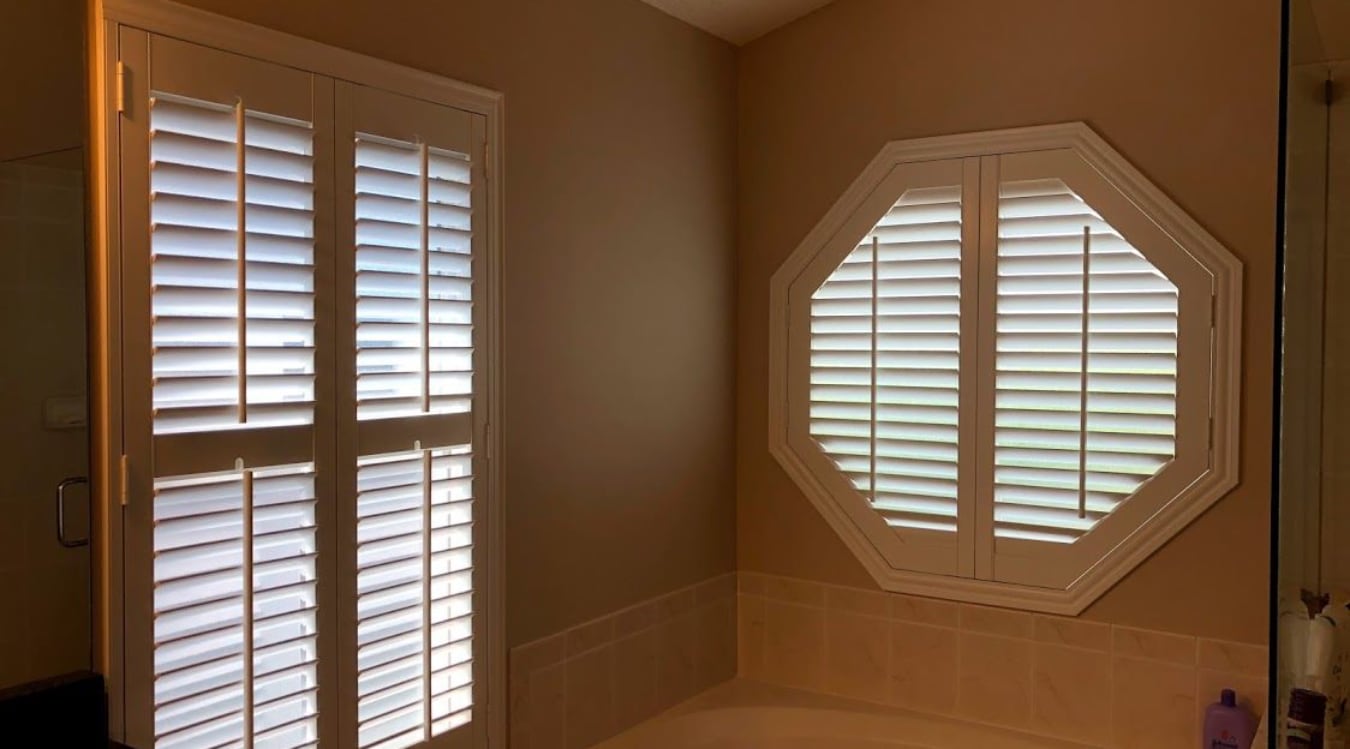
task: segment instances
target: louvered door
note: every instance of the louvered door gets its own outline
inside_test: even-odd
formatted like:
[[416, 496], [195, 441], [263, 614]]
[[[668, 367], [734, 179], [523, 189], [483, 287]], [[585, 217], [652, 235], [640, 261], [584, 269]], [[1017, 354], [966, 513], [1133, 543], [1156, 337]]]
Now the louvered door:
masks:
[[961, 467], [974, 459], [973, 421], [962, 418], [963, 397], [967, 403], [974, 391], [970, 368], [962, 365], [974, 353], [973, 339], [965, 341], [974, 317], [962, 314], [974, 301], [973, 255], [964, 253], [976, 235], [975, 164], [958, 160], [901, 166], [876, 187], [866, 206], [841, 232], [831, 254], [809, 270], [793, 289], [790, 344], [809, 351], [809, 366], [793, 373], [792, 418], [802, 420], [830, 468], [820, 473], [844, 478], [831, 489], [863, 499], [869, 511], [854, 513], [854, 521], [896, 565], [953, 575], [970, 568], [971, 536], [960, 520], [974, 475]]
[[352, 504], [343, 511], [355, 520], [355, 543], [343, 565], [355, 572], [344, 591], [355, 614], [355, 628], [342, 636], [353, 690], [348, 699], [360, 749], [471, 745], [485, 722], [472, 720], [482, 700], [482, 637], [476, 636], [482, 571], [473, 558], [485, 525], [476, 521], [485, 419], [476, 399], [482, 389], [475, 364], [483, 327], [475, 289], [484, 237], [481, 181], [485, 123], [481, 117], [351, 84], [339, 87], [339, 183], [351, 186], [340, 202], [340, 287], [343, 291], [341, 376], [348, 384], [339, 403], [345, 436], [338, 456]]
[[124, 278], [124, 379], [128, 456], [136, 459], [129, 476], [126, 528], [128, 740], [144, 747], [310, 747], [335, 736], [324, 706], [335, 663], [320, 620], [334, 609], [324, 569], [334, 558], [324, 530], [332, 524], [331, 437], [332, 373], [319, 365], [333, 353], [320, 309], [331, 298], [317, 282], [330, 271], [321, 249], [323, 228], [331, 219], [319, 156], [330, 146], [331, 84], [308, 74], [136, 31], [122, 31], [122, 55], [141, 75], [129, 87], [121, 145]]

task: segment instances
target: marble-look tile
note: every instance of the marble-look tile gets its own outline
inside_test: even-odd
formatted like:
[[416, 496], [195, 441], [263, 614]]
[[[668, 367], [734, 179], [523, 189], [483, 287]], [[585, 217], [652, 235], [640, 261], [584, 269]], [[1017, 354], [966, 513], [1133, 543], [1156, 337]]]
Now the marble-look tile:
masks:
[[824, 688], [827, 692], [877, 703], [887, 702], [890, 622], [881, 618], [831, 611], [826, 616], [826, 668]]
[[1169, 633], [1115, 626], [1113, 630], [1113, 651], [1115, 655], [1156, 660], [1193, 667], [1196, 662], [1197, 645], [1194, 637]]
[[960, 714], [980, 721], [1013, 727], [1025, 727], [1030, 719], [1032, 656], [1032, 642], [966, 632], [960, 632], [959, 680], [957, 710]]
[[765, 679], [765, 628], [766, 600], [760, 596], [741, 594], [738, 598], [738, 645], [737, 649], [738, 661], [738, 674], [742, 677], [752, 679]]
[[649, 628], [614, 642], [612, 650], [613, 658], [614, 708], [616, 730], [625, 730], [658, 713], [662, 707], [657, 698], [657, 659], [658, 637], [655, 629]]
[[908, 622], [892, 622], [890, 630], [889, 698], [892, 703], [908, 709], [941, 713], [953, 713], [957, 702], [958, 630]]
[[1111, 648], [1111, 627], [1107, 624], [1063, 617], [1037, 616], [1035, 623], [1035, 639], [1040, 642], [1084, 648], [1106, 652]]
[[700, 691], [735, 677], [737, 670], [737, 639], [736, 600], [730, 597], [723, 597], [699, 607], [693, 613], [694, 621], [695, 682]]
[[656, 623], [659, 607], [656, 601], [649, 601], [627, 608], [615, 613], [612, 617], [614, 621], [614, 639], [622, 638], [652, 626]]
[[737, 573], [737, 592], [744, 593], [763, 595], [765, 590], [765, 582], [766, 576], [762, 574], [753, 572], [743, 571]]
[[1113, 748], [1118, 749], [1189, 749], [1198, 743], [1196, 686], [1197, 678], [1194, 667], [1163, 662], [1117, 656], [1113, 660]]
[[566, 651], [567, 657], [571, 658], [585, 652], [609, 643], [613, 640], [614, 626], [614, 617], [606, 616], [569, 629], [566, 633]]
[[820, 689], [823, 679], [825, 630], [823, 609], [802, 606], [770, 600], [766, 604], [765, 626], [764, 671], [767, 680], [783, 685], [807, 689]]
[[825, 585], [811, 581], [777, 577], [767, 577], [764, 582], [764, 590], [767, 598], [780, 602], [819, 607], [823, 607], [825, 603]]
[[1024, 639], [1031, 639], [1034, 619], [1030, 613], [989, 607], [965, 604], [960, 606], [960, 628], [964, 631]]
[[695, 621], [691, 612], [659, 623], [655, 629], [657, 636], [657, 688], [658, 702], [662, 705], [673, 705], [691, 697], [696, 692], [695, 669]]
[[892, 619], [922, 624], [955, 628], [959, 622], [959, 605], [950, 602], [904, 595], [891, 595], [890, 610]]
[[831, 586], [826, 589], [826, 607], [831, 610], [886, 618], [889, 614], [889, 602], [887, 594], [879, 591], [872, 591], [845, 587]]
[[736, 592], [736, 578], [732, 573], [712, 578], [695, 586], [694, 590], [696, 607], [716, 602], [734, 596]]
[[1199, 664], [1201, 668], [1254, 676], [1264, 676], [1269, 671], [1268, 649], [1262, 646], [1206, 639], [1200, 639], [1199, 644]]
[[587, 652], [567, 661], [565, 691], [567, 749], [584, 749], [612, 735], [614, 731], [614, 692], [611, 647], [607, 645]]
[[529, 749], [564, 749], [566, 739], [566, 666], [562, 662], [532, 672], [530, 679], [530, 693]]
[[1049, 644], [1039, 643], [1035, 646], [1032, 682], [1032, 706], [1031, 729], [1036, 732], [1087, 743], [1100, 744], [1109, 740], [1111, 727], [1111, 662], [1109, 654], [1102, 652], [1085, 652], [1081, 649]]

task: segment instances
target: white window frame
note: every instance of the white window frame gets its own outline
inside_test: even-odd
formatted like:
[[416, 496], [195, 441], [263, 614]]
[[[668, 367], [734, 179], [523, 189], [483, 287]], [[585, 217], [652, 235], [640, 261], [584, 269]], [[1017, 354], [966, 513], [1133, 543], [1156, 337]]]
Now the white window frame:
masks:
[[[883, 589], [896, 592], [1076, 616], [1238, 484], [1241, 367], [1242, 263], [1086, 124], [1079, 122], [891, 142], [887, 144], [773, 275], [770, 288], [769, 445], [771, 453]], [[923, 562], [924, 548], [924, 536], [879, 538], [873, 511], [856, 491], [839, 491], [846, 483], [808, 433], [805, 390], [792, 384], [794, 368], [808, 352], [803, 289], [833, 271], [821, 269], [822, 254], [838, 261], [871, 227], [870, 222], [900, 197], [897, 166], [929, 162], [966, 160], [962, 193], [983, 190], [978, 228], [963, 224], [963, 274], [975, 271], [966, 258], [991, 251], [982, 238], [972, 238], [997, 219], [997, 178], [980, 180], [980, 170], [998, 157], [1068, 149], [1093, 173], [1092, 183], [1112, 193], [1111, 200], [1132, 209], [1136, 229], [1164, 235], [1212, 278], [1212, 337], [1208, 465], [1150, 517], [1130, 519], [1138, 526], [1111, 548], [1094, 549], [1081, 575], [1074, 573], [1064, 589], [996, 581], [988, 571], [975, 574], [963, 563], [959, 576], [922, 570], [949, 565]], [[987, 528], [993, 500], [977, 501], [973, 480], [961, 479], [960, 511], [980, 513], [976, 522]], [[976, 312], [977, 300], [962, 300], [962, 336], [977, 334], [965, 318]], [[963, 411], [975, 405], [963, 371], [961, 403]], [[1062, 578], [1062, 571], [1035, 572], [1036, 560], [1021, 565], [1046, 579]], [[983, 282], [992, 280], [992, 268], [980, 267]], [[969, 347], [963, 345], [963, 370], [968, 367]], [[974, 466], [966, 474], [980, 473]]]
[[120, 27], [138, 29], [481, 115], [486, 121], [485, 173], [487, 205], [483, 276], [475, 285], [484, 289], [486, 350], [477, 353], [487, 390], [478, 407], [486, 410], [486, 435], [478, 441], [490, 460], [478, 497], [489, 543], [474, 562], [485, 567], [483, 627], [487, 700], [480, 715], [488, 745], [506, 745], [506, 691], [505, 586], [502, 397], [502, 306], [504, 97], [501, 93], [164, 0], [96, 0], [91, 9], [89, 36], [92, 237], [95, 243], [91, 255], [93, 334], [91, 348], [95, 513], [94, 651], [96, 668], [105, 676], [108, 691], [110, 737], [122, 740], [127, 732], [127, 670], [123, 655], [126, 580], [123, 576], [123, 508], [130, 502], [150, 502], [134, 488], [150, 483], [127, 458], [123, 440], [121, 294], [121, 257], [118, 130], [124, 87], [117, 40]]

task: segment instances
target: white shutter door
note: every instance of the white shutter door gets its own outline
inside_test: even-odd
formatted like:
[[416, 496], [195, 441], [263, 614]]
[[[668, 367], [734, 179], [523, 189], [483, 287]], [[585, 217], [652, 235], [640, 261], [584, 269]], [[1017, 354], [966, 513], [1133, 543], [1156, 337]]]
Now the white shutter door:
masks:
[[473, 115], [356, 86], [339, 89], [340, 133], [348, 149], [341, 165], [355, 191], [341, 229], [350, 235], [349, 286], [351, 402], [341, 408], [352, 432], [340, 459], [348, 470], [357, 546], [347, 560], [355, 574], [350, 594], [357, 624], [346, 640], [354, 650], [354, 710], [358, 747], [467, 746], [486, 725], [474, 719], [482, 683], [475, 599], [481, 572], [474, 555], [483, 524], [474, 522], [483, 420], [475, 404], [475, 341], [480, 332], [473, 290], [482, 238], [476, 196], [482, 193], [476, 156], [483, 153], [483, 120]]
[[330, 668], [320, 656], [320, 528], [329, 509], [320, 503], [329, 458], [316, 444], [316, 425], [328, 425], [318, 401], [316, 352], [322, 344], [316, 299], [316, 246], [321, 207], [315, 156], [323, 126], [314, 116], [321, 87], [311, 75], [137, 31], [123, 30], [122, 53], [133, 72], [122, 138], [126, 447], [131, 469], [126, 524], [128, 740], [145, 747], [312, 747], [320, 742], [320, 670]]

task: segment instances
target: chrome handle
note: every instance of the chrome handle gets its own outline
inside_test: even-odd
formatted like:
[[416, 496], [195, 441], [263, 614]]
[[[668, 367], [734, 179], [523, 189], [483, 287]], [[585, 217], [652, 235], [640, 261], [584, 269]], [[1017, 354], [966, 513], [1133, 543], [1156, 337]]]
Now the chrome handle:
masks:
[[81, 539], [71, 540], [66, 537], [65, 528], [65, 514], [66, 492], [70, 487], [78, 485], [88, 485], [90, 480], [86, 477], [72, 477], [62, 480], [57, 486], [57, 537], [60, 544], [67, 548], [77, 548], [86, 546], [91, 542], [88, 537]]

